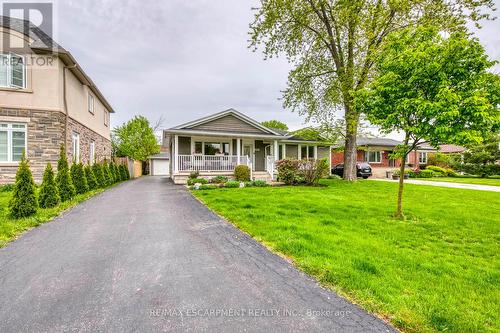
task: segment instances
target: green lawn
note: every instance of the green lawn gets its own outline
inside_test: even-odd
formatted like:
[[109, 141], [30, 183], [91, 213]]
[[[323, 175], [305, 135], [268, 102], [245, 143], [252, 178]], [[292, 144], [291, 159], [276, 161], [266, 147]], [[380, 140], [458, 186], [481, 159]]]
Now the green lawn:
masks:
[[39, 209], [36, 215], [26, 218], [19, 219], [17, 220], [10, 217], [8, 206], [13, 192], [0, 192], [0, 248], [6, 245], [10, 241], [14, 239], [23, 232], [29, 229], [51, 220], [65, 210], [103, 191], [103, 189], [99, 189], [80, 195], [78, 195], [71, 200], [63, 203], [56, 207], [48, 209]]
[[485, 185], [500, 186], [500, 178], [478, 178], [472, 177], [468, 178], [454, 177], [435, 177], [433, 178], [417, 178], [420, 180], [436, 181], [460, 183], [473, 184]]
[[396, 326], [408, 332], [430, 332], [434, 331], [469, 332], [500, 331], [500, 262], [499, 258], [500, 230], [500, 193], [413, 185], [407, 184], [404, 202], [408, 219], [404, 222], [391, 218], [395, 208], [397, 185], [393, 183], [360, 181], [352, 184], [337, 180], [323, 181], [327, 187], [290, 187], [221, 189], [193, 192], [201, 201], [274, 250], [291, 258], [299, 268], [314, 276], [323, 284], [339, 292], [368, 310], [388, 319]]

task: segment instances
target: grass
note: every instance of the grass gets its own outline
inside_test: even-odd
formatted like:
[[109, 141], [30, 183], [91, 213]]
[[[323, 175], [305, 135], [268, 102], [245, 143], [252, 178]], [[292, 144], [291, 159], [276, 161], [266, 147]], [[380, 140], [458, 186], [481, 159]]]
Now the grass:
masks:
[[359, 181], [353, 184], [338, 180], [325, 180], [322, 187], [290, 187], [223, 189], [208, 191], [193, 191], [194, 195], [204, 202], [211, 208], [272, 249], [292, 259], [298, 267], [316, 278], [323, 284], [389, 321], [398, 328], [408, 332], [471, 332], [500, 331], [498, 311], [500, 307], [500, 262], [499, 258], [500, 230], [500, 193], [413, 185], [407, 184], [404, 200], [407, 221], [401, 221], [391, 218], [395, 208], [397, 183]]
[[500, 186], [500, 178], [486, 178], [472, 177], [468, 178], [462, 177], [435, 177], [433, 178], [417, 178], [420, 180], [436, 181], [445, 182], [461, 183], [470, 184], [488, 185], [495, 186]]
[[76, 205], [105, 190], [106, 189], [97, 189], [86, 193], [75, 196], [72, 200], [64, 202], [53, 208], [47, 209], [39, 209], [36, 214], [28, 218], [14, 219], [9, 215], [8, 205], [12, 195], [11, 191], [0, 192], [0, 248], [5, 246], [9, 242], [16, 238], [25, 231], [32, 228], [49, 221], [56, 217], [64, 211]]

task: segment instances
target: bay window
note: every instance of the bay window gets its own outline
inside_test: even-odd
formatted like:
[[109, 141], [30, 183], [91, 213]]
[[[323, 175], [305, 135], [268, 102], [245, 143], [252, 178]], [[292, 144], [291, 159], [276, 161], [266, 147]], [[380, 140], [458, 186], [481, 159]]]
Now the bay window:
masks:
[[17, 162], [21, 160], [23, 152], [26, 151], [27, 141], [26, 124], [10, 123], [0, 123], [0, 162]]
[[22, 89], [26, 88], [26, 67], [24, 57], [22, 56], [11, 53], [12, 54], [0, 54], [0, 87], [9, 88], [18, 88]]

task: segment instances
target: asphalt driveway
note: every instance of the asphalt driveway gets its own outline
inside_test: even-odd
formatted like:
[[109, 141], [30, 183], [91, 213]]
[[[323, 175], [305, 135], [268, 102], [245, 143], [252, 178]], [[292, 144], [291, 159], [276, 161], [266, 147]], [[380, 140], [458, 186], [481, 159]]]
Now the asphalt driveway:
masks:
[[394, 329], [333, 293], [322, 288], [283, 259], [273, 254], [230, 224], [222, 220], [197, 201], [182, 187], [171, 184], [166, 179], [155, 177], [145, 177], [120, 185], [97, 196], [74, 208], [55, 220], [25, 233], [22, 237], [0, 250], [0, 332], [154, 332], [158, 331], [201, 332], [388, 332]]

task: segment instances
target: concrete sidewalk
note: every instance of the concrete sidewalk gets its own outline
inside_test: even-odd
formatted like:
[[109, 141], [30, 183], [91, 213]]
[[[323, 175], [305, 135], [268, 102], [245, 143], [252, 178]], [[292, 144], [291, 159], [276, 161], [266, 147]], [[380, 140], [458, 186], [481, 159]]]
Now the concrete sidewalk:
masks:
[[[443, 187], [464, 189], [477, 190], [497, 192], [500, 192], [500, 187], [498, 186], [483, 185], [475, 184], [470, 184], [458, 183], [446, 182], [432, 181], [413, 179], [404, 179], [405, 184], [410, 184], [423, 185]], [[392, 182], [396, 183], [400, 180], [384, 179], [372, 179], [370, 180], [383, 181]]]

